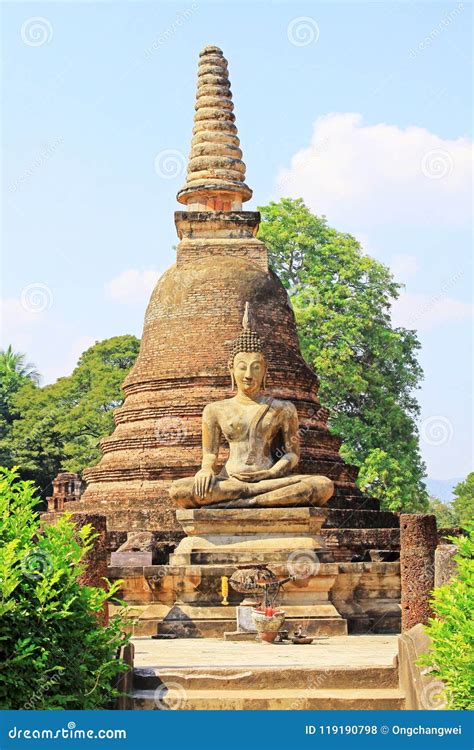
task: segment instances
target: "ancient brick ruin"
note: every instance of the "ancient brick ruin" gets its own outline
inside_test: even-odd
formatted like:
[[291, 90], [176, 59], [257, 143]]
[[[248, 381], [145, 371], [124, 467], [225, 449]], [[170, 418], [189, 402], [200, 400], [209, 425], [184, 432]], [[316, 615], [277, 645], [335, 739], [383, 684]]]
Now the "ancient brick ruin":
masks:
[[[186, 184], [177, 196], [184, 208], [174, 215], [179, 240], [176, 262], [159, 280], [147, 307], [139, 357], [124, 383], [125, 402], [116, 412], [114, 433], [101, 441], [103, 455], [98, 465], [84, 472], [88, 487], [74, 511], [106, 515], [110, 551], [124, 542], [128, 532], [150, 531], [161, 547], [185, 536], [167, 492], [173, 479], [192, 475], [199, 469], [201, 452], [201, 414], [206, 403], [232, 396], [227, 362], [230, 343], [238, 332], [245, 302], [251, 300], [255, 328], [263, 339], [269, 363], [267, 394], [293, 402], [299, 414], [302, 452], [298, 473], [321, 474], [334, 480], [336, 492], [321, 516], [325, 571], [327, 595], [351, 630], [392, 631], [398, 627], [400, 586], [399, 564], [396, 560], [399, 547], [399, 520], [396, 514], [381, 511], [378, 500], [363, 495], [356, 486], [357, 468], [345, 463], [339, 453], [341, 439], [328, 430], [328, 411], [318, 401], [318, 378], [301, 356], [292, 305], [282, 284], [269, 267], [267, 248], [258, 238], [259, 212], [242, 210], [242, 204], [253, 194], [245, 182], [245, 170], [236, 127], [226, 61], [218, 47], [206, 47], [200, 55], [193, 139]], [[143, 612], [136, 632], [151, 635], [185, 592], [191, 593], [185, 601], [214, 608], [220, 601], [218, 583], [221, 575], [231, 575], [235, 567], [221, 563], [196, 569], [191, 580], [185, 562], [170, 562], [165, 554], [160, 563], [143, 568], [109, 568], [109, 576], [125, 578], [123, 594]], [[217, 624], [209, 618], [206, 627], [195, 627], [196, 635], [222, 631], [230, 623]], [[307, 584], [309, 597], [315, 587]], [[290, 523], [302, 523], [298, 515]]]

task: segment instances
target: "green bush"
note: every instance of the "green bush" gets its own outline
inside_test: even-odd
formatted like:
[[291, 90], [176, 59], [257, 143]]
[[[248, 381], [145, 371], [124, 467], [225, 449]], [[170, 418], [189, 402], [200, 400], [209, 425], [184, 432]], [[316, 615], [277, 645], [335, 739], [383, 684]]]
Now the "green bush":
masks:
[[474, 524], [467, 525], [467, 536], [449, 539], [459, 548], [455, 558], [458, 567], [457, 574], [448, 584], [434, 590], [431, 603], [436, 618], [431, 618], [426, 628], [432, 644], [429, 652], [421, 657], [419, 664], [430, 667], [430, 674], [444, 683], [445, 689], [443, 697], [449, 709], [474, 709], [474, 622], [472, 616], [474, 609]]
[[122, 630], [123, 618], [115, 615], [106, 627], [99, 622], [104, 606], [116, 593], [119, 584], [109, 585], [107, 589], [79, 585], [77, 578], [84, 571], [83, 556], [90, 550], [96, 535], [90, 524], [77, 531], [68, 515], [63, 515], [55, 525], [47, 526], [41, 532], [39, 516], [35, 509], [38, 501], [33, 483], [20, 480], [16, 471], [0, 468], [0, 709], [96, 709], [104, 707], [118, 693], [112, 684], [117, 675], [127, 667], [116, 657], [119, 648], [127, 639]]

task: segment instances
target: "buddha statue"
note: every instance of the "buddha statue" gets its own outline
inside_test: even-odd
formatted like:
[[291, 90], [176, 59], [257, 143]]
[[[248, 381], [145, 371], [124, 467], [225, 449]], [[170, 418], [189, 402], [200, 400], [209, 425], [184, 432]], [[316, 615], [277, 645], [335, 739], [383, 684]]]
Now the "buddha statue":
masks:
[[[325, 476], [293, 474], [289, 473], [298, 465], [300, 454], [297, 411], [292, 403], [264, 395], [267, 366], [261, 340], [249, 326], [249, 306], [246, 302], [241, 335], [233, 342], [228, 366], [236, 396], [209, 404], [204, 409], [202, 419], [202, 466], [195, 476], [177, 480], [170, 486], [170, 495], [177, 506], [184, 508], [214, 507], [229, 508], [305, 506], [324, 506], [334, 493], [334, 483]], [[222, 436], [229, 444], [229, 457], [223, 468], [218, 471], [218, 454]]]

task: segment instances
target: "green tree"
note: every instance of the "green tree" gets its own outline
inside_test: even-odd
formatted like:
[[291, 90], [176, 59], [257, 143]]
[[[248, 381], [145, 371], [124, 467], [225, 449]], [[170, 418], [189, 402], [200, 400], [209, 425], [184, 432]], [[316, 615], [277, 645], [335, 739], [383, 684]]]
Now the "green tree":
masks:
[[50, 482], [61, 468], [69, 471], [80, 472], [87, 466], [96, 462], [100, 457], [99, 440], [114, 431], [113, 410], [123, 402], [122, 382], [135, 361], [139, 348], [139, 340], [133, 336], [125, 335], [98, 342], [82, 354], [72, 374], [42, 388], [30, 381], [24, 384], [13, 397], [13, 407], [18, 415], [4, 440], [0, 441], [0, 450], [3, 443], [3, 454], [9, 456], [8, 466], [21, 465], [23, 478], [32, 480], [46, 492]]
[[117, 658], [118, 649], [128, 640], [123, 634], [124, 618], [121, 614], [114, 616], [108, 625], [102, 624], [99, 619], [108, 601], [115, 596], [121, 582], [116, 582], [105, 589], [81, 585], [77, 580], [84, 570], [82, 559], [92, 546], [96, 535], [89, 524], [77, 531], [67, 515], [62, 515], [56, 524], [40, 529], [40, 519], [35, 510], [37, 499], [33, 483], [20, 480], [16, 471], [0, 468], [0, 665], [0, 709], [103, 709], [114, 695], [113, 680], [126, 666]]
[[438, 529], [443, 528], [451, 528], [459, 525], [459, 519], [451, 504], [444, 503], [436, 497], [431, 496], [429, 502], [428, 511], [435, 515], [437, 523]]
[[474, 519], [474, 472], [470, 472], [464, 481], [459, 483], [453, 490], [454, 498], [453, 503], [453, 507], [458, 519], [460, 525], [466, 527], [468, 523]]
[[[13, 404], [15, 394], [27, 383], [32, 383], [38, 384], [40, 375], [32, 364], [26, 362], [26, 355], [19, 352], [14, 352], [11, 345], [4, 350], [0, 350], [0, 441], [7, 435], [12, 423], [19, 416]], [[0, 463], [8, 463], [11, 457], [5, 451], [6, 446], [4, 443], [0, 445]]]
[[420, 346], [415, 331], [391, 326], [391, 303], [399, 296], [400, 285], [396, 283], [387, 267], [363, 253], [360, 245], [352, 235], [340, 232], [328, 226], [325, 218], [312, 214], [301, 200], [285, 199], [260, 208], [262, 221], [259, 237], [268, 245], [271, 265], [287, 289], [294, 307], [303, 355], [321, 377], [320, 398], [331, 410], [330, 426], [343, 437], [342, 456], [361, 468], [359, 486], [378, 495], [385, 507], [394, 510], [426, 509], [428, 497], [423, 481], [425, 468], [420, 456], [416, 423], [420, 408], [414, 393], [423, 375], [416, 356]]

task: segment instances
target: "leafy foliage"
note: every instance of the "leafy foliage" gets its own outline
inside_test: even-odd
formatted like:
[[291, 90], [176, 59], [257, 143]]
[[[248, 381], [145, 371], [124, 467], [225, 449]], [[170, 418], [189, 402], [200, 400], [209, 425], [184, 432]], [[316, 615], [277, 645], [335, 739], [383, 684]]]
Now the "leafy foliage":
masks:
[[428, 512], [435, 515], [438, 529], [445, 528], [455, 527], [459, 526], [459, 519], [451, 504], [444, 503], [436, 497], [430, 497]]
[[464, 481], [459, 483], [453, 490], [454, 497], [453, 504], [453, 508], [459, 521], [459, 524], [464, 527], [474, 518], [474, 472], [470, 472]]
[[62, 516], [54, 526], [48, 526], [40, 533], [38, 516], [34, 510], [37, 500], [33, 483], [19, 479], [17, 471], [0, 468], [0, 665], [0, 709], [92, 709], [104, 707], [116, 693], [111, 680], [126, 667], [116, 656], [118, 648], [127, 641], [122, 632], [123, 618], [116, 615], [107, 626], [101, 625], [98, 619], [106, 602], [113, 598], [121, 582], [104, 589], [80, 585], [77, 579], [84, 569], [81, 560], [92, 545], [95, 537], [91, 525], [85, 526], [78, 532], [67, 516]]
[[342, 454], [346, 460], [361, 466], [359, 486], [379, 496], [385, 508], [408, 511], [426, 508], [428, 497], [423, 481], [425, 467], [420, 457], [416, 423], [419, 407], [413, 391], [418, 387], [423, 374], [416, 358], [420, 344], [414, 331], [392, 327], [390, 316], [391, 304], [398, 297], [400, 288], [386, 266], [363, 253], [359, 243], [353, 236], [328, 227], [326, 219], [312, 214], [302, 200], [285, 199], [260, 208], [263, 219], [259, 236], [269, 247], [271, 265], [288, 290], [294, 307], [303, 354], [321, 378], [320, 399], [332, 410], [331, 427], [343, 437]]
[[450, 539], [459, 548], [455, 559], [457, 563], [457, 574], [447, 585], [434, 589], [431, 604], [436, 617], [429, 620], [426, 631], [431, 640], [431, 649], [419, 659], [419, 664], [431, 667], [430, 675], [439, 679], [445, 684], [445, 695], [449, 709], [474, 709], [474, 622], [471, 615], [474, 610], [474, 522], [468, 525], [468, 532], [466, 536]]
[[33, 481], [45, 490], [60, 469], [77, 472], [97, 461], [100, 457], [99, 444], [100, 438], [111, 433], [114, 427], [113, 410], [122, 403], [123, 396], [121, 388], [123, 380], [135, 361], [139, 347], [139, 340], [133, 336], [127, 335], [105, 340], [94, 345], [82, 354], [72, 374], [42, 388], [30, 380], [25, 381], [12, 397], [12, 408], [16, 415], [0, 444], [0, 451], [7, 466], [18, 465], [22, 466], [22, 476]]
[[[11, 346], [0, 352], [0, 438], [6, 435], [11, 425], [18, 415], [13, 403], [15, 394], [28, 382], [34, 382], [36, 385], [39, 381], [39, 374], [32, 364], [26, 362], [26, 356], [22, 353], [14, 352]], [[3, 442], [0, 442], [0, 462], [5, 462], [8, 458], [8, 454], [4, 454], [5, 446]]]

